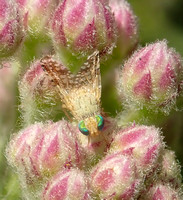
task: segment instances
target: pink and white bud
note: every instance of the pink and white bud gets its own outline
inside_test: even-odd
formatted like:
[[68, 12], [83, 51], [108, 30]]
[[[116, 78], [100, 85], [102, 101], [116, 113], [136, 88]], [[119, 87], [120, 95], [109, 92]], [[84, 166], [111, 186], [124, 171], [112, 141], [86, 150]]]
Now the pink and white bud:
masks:
[[24, 26], [21, 14], [17, 4], [14, 0], [0, 0], [0, 58], [11, 56], [16, 50], [20, 45], [23, 39], [24, 35]]
[[114, 46], [115, 34], [114, 19], [112, 14], [109, 8], [100, 1], [91, 0], [85, 1], [87, 0], [63, 0], [57, 8], [54, 14], [51, 29], [54, 42], [56, 46], [59, 50], [61, 54], [67, 51], [67, 52], [80, 54], [81, 56], [85, 55], [89, 55], [91, 53], [96, 49], [100, 50], [103, 53]]
[[138, 189], [138, 188], [140, 181], [141, 180], [137, 179], [136, 169], [132, 158], [121, 153], [113, 153], [115, 154], [108, 155], [93, 168], [91, 172], [90, 178], [91, 178], [90, 182], [92, 191], [94, 196], [96, 195], [99, 199], [132, 199], [135, 195]]
[[110, 8], [111, 6], [111, 11], [113, 12], [117, 26], [117, 43], [116, 45], [117, 47], [114, 51], [115, 56], [118, 55], [121, 60], [125, 57], [129, 55], [135, 48], [137, 46], [138, 40], [138, 31], [137, 20], [129, 3], [125, 0], [110, 0], [109, 3]]
[[56, 115], [56, 111], [51, 107], [54, 105], [56, 109], [56, 106], [62, 107], [61, 106], [60, 98], [58, 98], [58, 93], [55, 86], [51, 81], [47, 75], [43, 70], [41, 66], [40, 61], [36, 61], [31, 64], [30, 68], [26, 71], [22, 79], [19, 83], [19, 88], [21, 100], [21, 107], [25, 124], [28, 125], [33, 123], [37, 121], [47, 120]]
[[89, 197], [87, 185], [87, 180], [85, 174], [81, 171], [77, 169], [73, 169], [69, 170], [64, 170], [55, 175], [47, 184], [43, 191], [42, 200], [85, 200], [89, 200]]
[[154, 127], [139, 125], [135, 125], [126, 129], [119, 131], [115, 137], [114, 140], [111, 145], [110, 151], [113, 152], [122, 152], [133, 157], [133, 158], [138, 171], [142, 173], [142, 175], [146, 174], [152, 170], [157, 164], [162, 149], [164, 145], [163, 146], [161, 135], [159, 130]]
[[52, 176], [60, 170], [64, 168], [69, 168], [72, 166], [76, 166], [82, 168], [83, 164], [83, 157], [84, 155], [77, 142], [75, 133], [71, 125], [63, 120], [56, 123], [50, 122], [46, 124], [40, 123], [34, 124], [23, 130], [13, 137], [10, 142], [7, 148], [7, 158], [10, 164], [11, 165], [16, 168], [22, 182], [30, 184], [38, 180], [44, 180], [44, 178]]
[[160, 178], [162, 182], [165, 182], [172, 185], [176, 188], [181, 186], [181, 168], [176, 159], [175, 154], [174, 152], [166, 149], [167, 150], [164, 150], [162, 158], [162, 167], [160, 175]]
[[123, 69], [119, 72], [120, 74], [118, 78], [118, 91], [128, 106], [141, 106], [144, 104], [150, 108], [154, 109], [158, 108], [162, 108], [166, 107], [166, 111], [172, 107], [170, 106], [175, 104], [176, 97], [179, 95], [178, 92], [182, 70], [182, 67], [180, 57], [174, 50], [168, 47], [166, 41], [160, 41], [149, 45], [135, 52], [131, 58], [125, 63]]
[[[36, 61], [32, 63], [30, 67], [26, 72], [23, 77], [19, 85], [20, 89], [21, 90], [29, 90], [29, 95], [31, 94], [35, 96], [35, 95], [39, 94], [40, 96], [41, 94], [45, 95], [45, 92], [49, 90], [50, 94], [51, 92], [55, 92], [55, 90], [51, 81], [42, 68], [41, 65], [40, 61]], [[23, 92], [25, 92], [26, 91], [21, 91]]]
[[17, 4], [18, 3], [22, 10], [25, 18], [25, 24], [27, 25], [30, 32], [31, 33], [35, 34], [35, 32], [39, 32], [48, 25], [49, 21], [53, 11], [58, 4], [57, 0], [16, 0]]
[[164, 185], [160, 183], [158, 184], [157, 184], [151, 187], [149, 191], [144, 194], [140, 199], [141, 200], [148, 200], [146, 199], [151, 200], [181, 200], [182, 198], [179, 194], [177, 190], [175, 190], [168, 185]]

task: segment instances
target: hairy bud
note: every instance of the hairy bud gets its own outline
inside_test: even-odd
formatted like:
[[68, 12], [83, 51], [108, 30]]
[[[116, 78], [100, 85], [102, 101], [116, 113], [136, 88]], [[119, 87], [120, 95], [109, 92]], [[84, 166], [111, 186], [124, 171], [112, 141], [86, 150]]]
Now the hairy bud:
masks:
[[35, 181], [40, 180], [44, 180], [44, 178], [49, 177], [57, 172], [64, 167], [68, 168], [74, 165], [82, 168], [83, 162], [81, 154], [81, 148], [79, 148], [73, 128], [67, 122], [63, 120], [56, 123], [50, 122], [46, 124], [39, 123], [32, 125], [25, 129], [20, 132], [12, 138], [7, 148], [7, 157], [10, 164], [15, 167], [17, 171], [23, 182], [30, 184]]
[[108, 155], [99, 163], [94, 167], [92, 171], [90, 176], [91, 180], [91, 187], [94, 193], [98, 194], [100, 200], [101, 199], [130, 199], [134, 197], [137, 188], [139, 184], [139, 180], [137, 176], [134, 163], [131, 157], [123, 155], [122, 153], [113, 153], [115, 154]]
[[160, 131], [154, 127], [143, 126], [138, 125], [134, 125], [126, 129], [119, 131], [115, 137], [114, 140], [111, 145], [110, 151], [115, 152], [122, 152], [133, 156], [136, 165], [139, 172], [143, 174], [149, 172], [154, 168], [158, 161], [158, 159], [161, 154], [160, 154], [163, 147], [164, 146], [162, 142]]
[[11, 56], [17, 49], [20, 45], [23, 39], [24, 35], [25, 27], [23, 23], [23, 15], [22, 17], [19, 7], [18, 9], [18, 4], [13, 0], [0, 0], [0, 59], [4, 57]]
[[137, 28], [138, 30], [136, 17], [134, 14], [130, 5], [124, 0], [110, 0], [109, 3], [110, 8], [111, 6], [111, 11], [113, 12], [117, 26], [117, 41], [116, 46], [118, 47], [114, 49], [114, 56], [116, 56], [118, 55], [120, 60], [121, 60], [130, 54], [134, 49], [137, 45], [138, 39]]
[[65, 200], [69, 199], [76, 200], [89, 200], [88, 195], [87, 182], [86, 177], [83, 172], [77, 169], [70, 169], [72, 170], [67, 170], [61, 171], [53, 177], [52, 178], [47, 184], [44, 190], [43, 191], [42, 199], [45, 200]]
[[128, 106], [140, 106], [144, 105], [149, 107], [153, 109], [162, 108], [166, 108], [166, 113], [175, 104], [176, 98], [179, 94], [179, 88], [182, 70], [181, 61], [179, 55], [172, 49], [168, 47], [166, 41], [161, 41], [149, 45], [135, 52], [133, 56], [125, 63], [123, 69], [118, 73], [121, 73], [118, 78], [118, 89], [119, 93]]
[[63, 64], [68, 64], [72, 55], [88, 56], [95, 50], [99, 50], [103, 54], [113, 47], [115, 37], [114, 24], [114, 20], [109, 8], [100, 1], [90, 0], [89, 1], [83, 0], [75, 0], [77, 1], [69, 0], [63, 0], [57, 8], [54, 14], [53, 19], [52, 25], [51, 29], [54, 42], [59, 54], [61, 55], [63, 63], [65, 59], [69, 60]]

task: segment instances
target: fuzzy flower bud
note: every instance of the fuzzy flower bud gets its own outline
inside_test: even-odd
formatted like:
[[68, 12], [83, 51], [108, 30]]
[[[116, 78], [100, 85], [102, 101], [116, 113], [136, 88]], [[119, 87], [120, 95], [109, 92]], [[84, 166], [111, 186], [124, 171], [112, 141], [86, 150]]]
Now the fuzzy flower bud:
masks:
[[155, 165], [157, 164], [161, 149], [162, 149], [163, 145], [161, 137], [159, 130], [154, 127], [142, 126], [135, 125], [133, 126], [128, 128], [120, 131], [118, 132], [111, 145], [110, 151], [113, 152], [121, 152], [125, 153], [129, 155], [132, 155], [138, 170], [143, 174], [148, 172], [152, 170]]
[[18, 6], [14, 0], [0, 0], [0, 58], [10, 56], [14, 53], [19, 46], [24, 36], [24, 27], [22, 17], [18, 8]]
[[88, 192], [86, 178], [83, 172], [77, 169], [73, 169], [69, 170], [65, 170], [60, 172], [53, 177], [47, 184], [44, 190], [43, 191], [42, 200], [70, 200], [68, 199], [77, 200], [85, 200], [89, 199], [88, 196]]
[[52, 105], [61, 107], [60, 99], [58, 98], [58, 94], [55, 88], [55, 87], [49, 78], [43, 70], [41, 66], [40, 61], [36, 61], [31, 64], [30, 68], [26, 71], [22, 79], [19, 83], [19, 88], [21, 100], [21, 110], [22, 108], [25, 124], [27, 124], [28, 125], [35, 122], [36, 121], [47, 120], [51, 118], [49, 117], [56, 114], [56, 112], [50, 112]]
[[75, 132], [72, 128], [67, 122], [63, 120], [56, 123], [49, 122], [48, 124], [37, 123], [23, 130], [13, 137], [10, 142], [7, 148], [7, 157], [10, 164], [15, 167], [19, 175], [22, 182], [30, 184], [38, 180], [44, 180], [44, 178], [49, 177], [57, 172], [64, 167], [68, 168], [74, 165], [82, 168], [83, 162], [81, 151], [76, 140]]
[[137, 30], [138, 29], [137, 24], [136, 16], [135, 16], [129, 3], [124, 0], [110, 0], [109, 3], [110, 8], [111, 6], [111, 10], [114, 14], [115, 19], [117, 26], [117, 31], [118, 35], [117, 40], [117, 45], [116, 43], [117, 48], [114, 49], [114, 54], [119, 56], [120, 60], [127, 56], [133, 51], [136, 46], [138, 41], [138, 37]]
[[29, 31], [35, 34], [35, 32], [39, 32], [46, 26], [47, 26], [52, 12], [58, 3], [57, 4], [57, 0], [16, 0], [23, 12], [25, 17], [25, 22], [28, 27]]
[[114, 41], [115, 37], [114, 30], [114, 22], [113, 17], [108, 7], [100, 1], [92, 0], [85, 1], [87, 0], [63, 0], [57, 8], [55, 13], [53, 17], [52, 28], [51, 26], [53, 39], [58, 51], [62, 58], [61, 60], [64, 62], [65, 56], [71, 55], [73, 53], [79, 54], [81, 56], [85, 56], [91, 54], [96, 48], [103, 53], [107, 51], [113, 46]]
[[161, 171], [160, 176], [161, 181], [171, 184], [175, 187], [180, 187], [181, 183], [181, 168], [176, 159], [175, 154], [174, 152], [166, 149], [163, 154], [162, 159], [162, 167]]
[[150, 108], [154, 109], [159, 108], [166, 108], [166, 113], [175, 103], [176, 97], [179, 95], [178, 92], [182, 70], [180, 58], [178, 54], [172, 49], [168, 47], [166, 41], [161, 41], [149, 45], [135, 52], [133, 56], [125, 63], [123, 69], [119, 72], [120, 74], [118, 78], [118, 90], [123, 99], [129, 106], [133, 107], [133, 105], [137, 106], [141, 106], [144, 104]]
[[135, 166], [133, 161], [131, 157], [126, 156], [121, 153], [116, 153], [114, 154], [108, 155], [100, 162], [96, 165], [92, 171], [90, 176], [91, 180], [91, 188], [94, 193], [94, 194], [98, 195], [98, 199], [132, 199], [134, 196], [136, 191], [139, 184], [139, 179], [137, 179], [137, 176], [135, 170]]
[[151, 187], [149, 191], [144, 194], [142, 198], [139, 199], [142, 200], [148, 200], [146, 199], [151, 200], [180, 200], [183, 198], [179, 195], [178, 191], [175, 190], [168, 185], [164, 185], [160, 183], [159, 184], [155, 184], [157, 185]]
[[43, 70], [39, 61], [35, 61], [37, 62], [32, 63], [30, 67], [26, 72], [23, 77], [23, 78], [20, 83], [22, 85], [19, 87], [28, 87], [30, 92], [30, 94], [36, 95], [38, 93], [45, 93], [43, 92], [50, 88], [51, 82]]

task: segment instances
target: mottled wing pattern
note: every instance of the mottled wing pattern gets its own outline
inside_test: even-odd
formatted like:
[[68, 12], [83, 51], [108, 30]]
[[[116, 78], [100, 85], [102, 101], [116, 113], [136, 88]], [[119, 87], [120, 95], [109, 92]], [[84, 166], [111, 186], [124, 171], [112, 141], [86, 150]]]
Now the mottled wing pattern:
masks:
[[71, 78], [71, 72], [65, 67], [61, 64], [55, 60], [50, 56], [46, 56], [40, 60], [41, 64], [41, 65], [44, 71], [46, 71], [46, 72], [50, 78], [55, 84], [56, 85], [60, 87], [65, 89], [69, 87], [70, 87], [71, 80], [68, 79]]
[[100, 69], [100, 65], [99, 52], [97, 51], [95, 51], [92, 55], [88, 57], [87, 61], [81, 68], [80, 72], [82, 75], [82, 76], [86, 78], [88, 82], [93, 88], [93, 90], [95, 94], [98, 101], [99, 102], [100, 102], [101, 94], [101, 80]]
[[68, 109], [68, 110], [72, 109], [67, 106], [70, 104], [70, 103], [68, 98], [67, 98], [69, 91], [72, 87], [73, 83], [72, 76], [74, 77], [75, 76], [70, 74], [72, 73], [65, 67], [60, 63], [53, 59], [52, 56], [46, 56], [40, 60], [43, 69], [47, 74], [48, 76], [57, 88], [58, 89], [58, 93], [61, 99], [62, 103], [62, 107]]
[[[91, 113], [86, 112], [92, 112], [92, 107], [96, 110], [100, 108], [101, 88], [100, 66], [99, 59], [99, 54], [97, 50], [92, 55], [88, 57], [87, 61], [81, 68], [79, 72], [75, 75], [71, 73], [68, 69], [61, 64], [54, 60], [53, 60], [51, 56], [47, 56], [41, 59], [41, 64], [43, 68], [54, 83], [58, 89], [62, 101], [66, 109], [70, 111], [75, 119], [80, 119], [86, 115], [90, 116]], [[88, 108], [83, 107], [86, 102]], [[82, 109], [84, 113], [82, 115]], [[91, 100], [89, 99], [91, 95]]]

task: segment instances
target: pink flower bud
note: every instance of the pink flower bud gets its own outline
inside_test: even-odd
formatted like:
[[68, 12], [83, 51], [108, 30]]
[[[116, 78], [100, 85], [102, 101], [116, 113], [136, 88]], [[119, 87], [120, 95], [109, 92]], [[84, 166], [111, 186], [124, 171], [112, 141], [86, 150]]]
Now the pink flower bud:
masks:
[[22, 79], [19, 83], [19, 88], [21, 100], [21, 104], [20, 108], [22, 109], [23, 118], [26, 125], [28, 125], [35, 122], [36, 121], [48, 120], [55, 116], [58, 112], [55, 112], [58, 110], [52, 109], [53, 105], [54, 105], [56, 109], [57, 106], [61, 107], [61, 104], [59, 96], [55, 86], [51, 81], [47, 75], [43, 70], [41, 66], [40, 61], [36, 61], [31, 64], [31, 65], [29, 69], [27, 70]]
[[123, 200], [129, 199], [133, 199], [134, 196], [137, 190], [139, 183], [140, 183], [135, 170], [135, 166], [133, 161], [131, 157], [123, 155], [122, 153], [117, 153], [109, 155], [108, 155], [100, 162], [96, 165], [92, 171], [90, 176], [91, 180], [91, 188], [94, 194], [98, 195], [100, 197], [97, 199], [125, 199]]
[[58, 4], [57, 0], [16, 0], [23, 12], [25, 17], [25, 22], [29, 29], [30, 29], [30, 34], [31, 32], [33, 33], [42, 31], [42, 29], [46, 27], [49, 22], [51, 15], [52, 12]]
[[124, 0], [110, 0], [109, 2], [109, 6], [110, 6], [112, 11], [114, 14], [115, 19], [117, 26], [118, 35], [117, 40], [117, 47], [114, 51], [114, 54], [118, 54], [119, 55], [121, 59], [129, 55], [136, 46], [138, 41], [138, 36], [137, 32], [137, 28], [138, 30], [136, 17], [134, 14], [129, 3], [128, 3]]
[[146, 199], [151, 200], [180, 200], [183, 198], [179, 195], [178, 191], [175, 190], [168, 185], [164, 185], [160, 183], [159, 184], [155, 184], [157, 185], [151, 187], [149, 191], [144, 194], [140, 199], [141, 200], [148, 200]]
[[111, 145], [110, 151], [113, 152], [122, 152], [132, 156], [135, 162], [137, 168], [142, 174], [146, 173], [150, 171], [154, 168], [158, 161], [163, 145], [161, 137], [159, 130], [154, 127], [142, 126], [135, 125], [126, 129], [119, 131], [114, 139], [114, 140]]
[[172, 151], [165, 149], [162, 158], [162, 167], [161, 171], [160, 176], [161, 181], [168, 183], [169, 185], [171, 184], [175, 187], [180, 187], [181, 185], [181, 168], [177, 161], [175, 157], [175, 153]]
[[75, 132], [70, 124], [63, 120], [56, 123], [49, 122], [48, 124], [37, 123], [23, 130], [13, 137], [10, 142], [7, 148], [7, 157], [10, 164], [15, 167], [21, 178], [23, 182], [30, 184], [35, 181], [40, 180], [44, 180], [44, 178], [49, 177], [57, 172], [64, 167], [69, 168], [72, 166], [76, 166], [82, 168], [83, 164], [83, 154], [76, 140]]
[[[35, 96], [35, 95], [39, 94], [39, 95], [43, 94], [43, 97], [45, 94], [48, 89], [50, 93], [53, 92], [55, 92], [55, 90], [51, 81], [44, 71], [43, 70], [41, 66], [40, 61], [35, 61], [37, 62], [32, 63], [30, 67], [26, 72], [23, 77], [19, 85], [21, 91], [22, 90], [29, 90], [29, 95], [31, 94]], [[22, 91], [22, 93], [24, 92], [26, 91]]]
[[0, 58], [8, 56], [11, 56], [16, 50], [19, 46], [24, 36], [24, 28], [21, 14], [19, 8], [18, 10], [18, 6], [14, 0], [0, 0]]
[[108, 7], [100, 1], [92, 0], [85, 1], [87, 0], [63, 0], [57, 8], [53, 18], [52, 27], [52, 33], [55, 45], [60, 49], [61, 53], [67, 49], [72, 53], [78, 53], [82, 55], [88, 55], [96, 49], [97, 49], [103, 52], [113, 46], [114, 41], [115, 37], [114, 30], [114, 22], [113, 17]]
[[77, 169], [72, 169], [70, 170], [65, 170], [60, 172], [53, 177], [47, 184], [44, 190], [43, 191], [42, 200], [85, 200], [89, 199], [87, 185], [87, 181], [85, 176], [83, 172]]
[[178, 90], [180, 82], [181, 68], [182, 68], [180, 58], [178, 54], [172, 49], [167, 47], [166, 41], [161, 41], [149, 45], [135, 52], [133, 56], [126, 62], [123, 68], [120, 72], [118, 83], [118, 88], [119, 94], [123, 97], [125, 101], [129, 106], [138, 105], [142, 106], [144, 103], [148, 106], [153, 109], [162, 108], [166, 107], [166, 113], [175, 102], [175, 100], [178, 95]]

